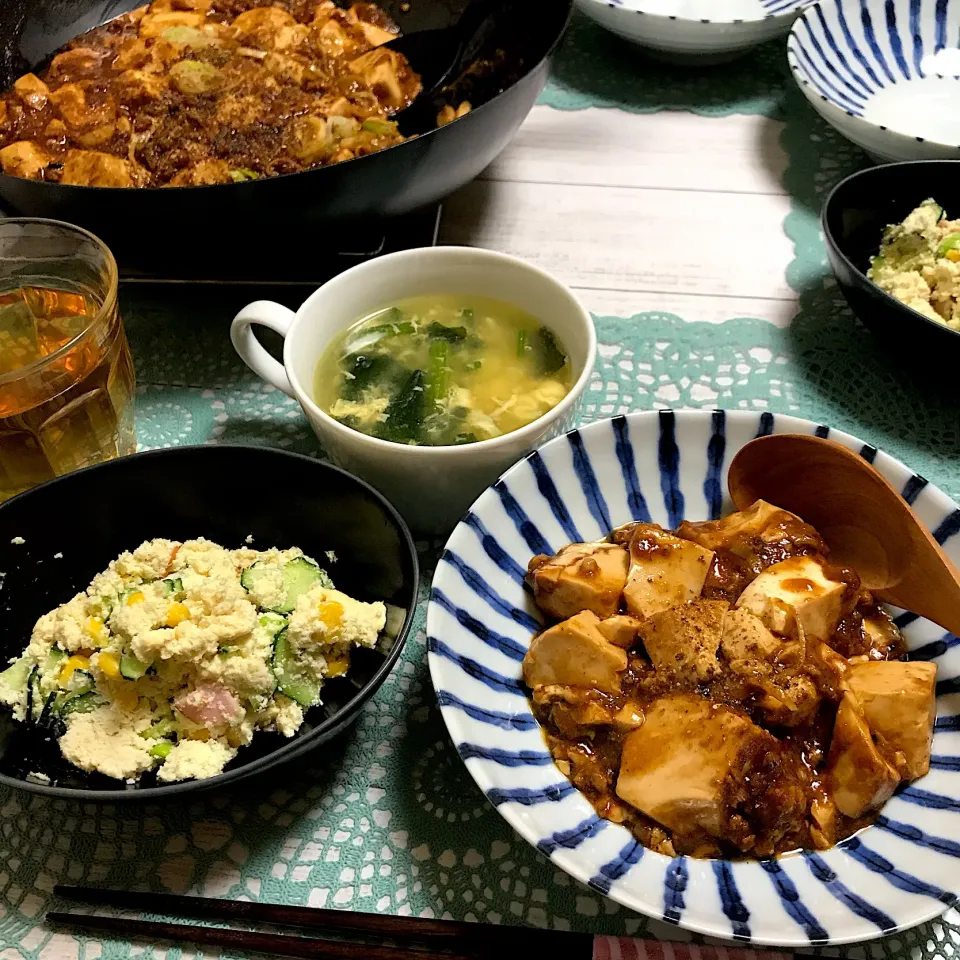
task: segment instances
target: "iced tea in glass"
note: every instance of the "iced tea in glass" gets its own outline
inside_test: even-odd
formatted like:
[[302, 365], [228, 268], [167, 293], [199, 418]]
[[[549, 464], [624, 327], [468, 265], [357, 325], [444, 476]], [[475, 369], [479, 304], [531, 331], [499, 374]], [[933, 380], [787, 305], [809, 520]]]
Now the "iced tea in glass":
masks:
[[134, 370], [117, 305], [117, 267], [111, 252], [95, 236], [70, 224], [38, 219], [0, 219], [0, 502], [41, 482], [85, 466], [136, 451], [134, 420]]

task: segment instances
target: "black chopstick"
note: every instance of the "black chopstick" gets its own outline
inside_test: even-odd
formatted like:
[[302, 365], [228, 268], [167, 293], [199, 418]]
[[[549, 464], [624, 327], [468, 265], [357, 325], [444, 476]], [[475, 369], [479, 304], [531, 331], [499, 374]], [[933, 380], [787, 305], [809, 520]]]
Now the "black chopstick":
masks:
[[477, 960], [476, 954], [446, 952], [439, 954], [435, 951], [408, 947], [337, 941], [163, 922], [131, 920], [123, 918], [54, 912], [46, 915], [50, 924], [101, 933], [114, 934], [125, 940], [131, 938], [210, 946], [264, 954], [273, 957], [303, 958], [307, 960]]
[[[555, 956], [559, 950], [565, 956], [590, 957], [593, 935], [521, 927], [363, 913], [348, 911], [189, 896], [59, 885], [54, 888], [54, 896], [91, 905], [196, 918], [295, 927], [326, 933], [346, 933], [380, 938], [389, 937], [431, 942], [437, 946], [469, 944], [474, 951], [478, 948], [496, 949], [508, 946], [511, 951], [551, 949]], [[69, 917], [71, 922], [82, 915], [57, 914], [58, 918]], [[206, 929], [182, 926], [184, 930]]]

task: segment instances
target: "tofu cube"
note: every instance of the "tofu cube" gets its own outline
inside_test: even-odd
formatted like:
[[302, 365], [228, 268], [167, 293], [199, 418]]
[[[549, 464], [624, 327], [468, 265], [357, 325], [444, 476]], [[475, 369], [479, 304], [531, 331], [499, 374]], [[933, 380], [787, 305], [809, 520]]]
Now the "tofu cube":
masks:
[[129, 162], [121, 158], [106, 153], [73, 149], [68, 152], [64, 162], [61, 183], [68, 184], [107, 187], [129, 187], [134, 185]]
[[45, 106], [50, 95], [50, 90], [46, 83], [32, 73], [22, 75], [14, 84], [13, 89], [26, 106], [33, 109], [41, 109]]
[[728, 610], [724, 619], [721, 646], [724, 655], [728, 662], [735, 662], [741, 660], [751, 660], [774, 661], [786, 642], [773, 635], [759, 618], [746, 609], [735, 609]]
[[779, 747], [775, 738], [738, 713], [693, 694], [677, 694], [658, 699], [646, 708], [644, 724], [625, 738], [616, 790], [620, 798], [664, 826], [678, 833], [690, 834], [700, 830], [714, 837], [723, 837], [730, 813], [729, 800], [732, 785], [742, 771], [746, 758], [760, 751]]
[[629, 615], [618, 614], [600, 621], [598, 628], [608, 641], [623, 649], [628, 649], [638, 642], [642, 621]]
[[630, 556], [623, 547], [608, 543], [576, 543], [563, 548], [555, 557], [546, 559], [538, 557], [531, 561], [528, 578], [533, 588], [536, 603], [545, 613], [557, 619], [566, 619], [583, 610], [590, 610], [602, 619], [612, 616], [618, 612], [622, 593], [626, 582]]
[[738, 608], [754, 614], [774, 633], [789, 634], [795, 617], [807, 637], [825, 641], [833, 634], [847, 605], [848, 584], [827, 577], [820, 562], [811, 556], [796, 556], [770, 566], [755, 578], [742, 593], [736, 604]]
[[18, 141], [0, 149], [0, 166], [5, 174], [31, 179], [39, 179], [45, 168], [51, 163], [51, 158], [37, 145], [31, 141]]
[[599, 619], [590, 611], [582, 611], [574, 616], [549, 628], [534, 638], [523, 662], [523, 672], [526, 683], [531, 687], [549, 684], [557, 684], [575, 687], [590, 687], [611, 694], [620, 692], [620, 673], [626, 669], [627, 659], [625, 652], [607, 641], [598, 629]]
[[869, 727], [861, 714], [857, 701], [852, 693], [845, 692], [838, 709], [826, 767], [826, 782], [837, 808], [845, 816], [856, 818], [880, 808], [892, 795], [900, 780], [897, 770], [882, 757], [873, 741]]
[[846, 685], [856, 698], [871, 731], [880, 735], [889, 747], [903, 755], [903, 761], [895, 763], [902, 778], [911, 780], [924, 776], [929, 770], [933, 729], [936, 713], [935, 687], [937, 666], [929, 662], [867, 661], [851, 663], [845, 674]]
[[628, 611], [636, 617], [646, 618], [699, 597], [711, 565], [714, 553], [696, 544], [673, 535], [652, 524], [637, 524], [630, 541], [630, 567], [626, 585], [623, 592]]
[[741, 548], [758, 539], [765, 542], [773, 542], [801, 532], [808, 538], [812, 535], [815, 543], [822, 546], [822, 542], [811, 527], [795, 515], [763, 500], [759, 500], [747, 509], [733, 513], [716, 521], [694, 522], [685, 521], [679, 529], [679, 533], [712, 550]]
[[693, 685], [711, 679], [720, 671], [717, 654], [724, 628], [724, 617], [730, 605], [725, 601], [697, 599], [654, 615], [642, 624], [641, 633], [645, 648], [657, 671], [674, 675], [677, 679]]

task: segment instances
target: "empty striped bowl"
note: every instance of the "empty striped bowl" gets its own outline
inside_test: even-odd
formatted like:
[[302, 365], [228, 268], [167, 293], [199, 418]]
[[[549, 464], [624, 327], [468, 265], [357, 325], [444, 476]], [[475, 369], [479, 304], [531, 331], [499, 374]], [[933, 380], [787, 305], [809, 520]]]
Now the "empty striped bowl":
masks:
[[960, 0], [820, 0], [803, 11], [790, 32], [787, 51], [789, 66], [805, 95], [824, 119], [878, 161], [960, 157]]
[[598, 422], [550, 442], [515, 466], [479, 498], [449, 540], [435, 576], [427, 620], [430, 671], [448, 731], [474, 779], [511, 826], [563, 870], [631, 909], [702, 933], [761, 944], [801, 946], [866, 940], [929, 920], [957, 901], [960, 884], [960, 642], [930, 623], [896, 610], [913, 657], [938, 663], [938, 710], [930, 774], [894, 795], [875, 824], [827, 852], [797, 854], [760, 862], [669, 858], [640, 846], [625, 828], [601, 819], [552, 763], [521, 681], [521, 661], [538, 624], [537, 613], [522, 583], [528, 558], [537, 553], [552, 553], [568, 542], [603, 538], [614, 525], [645, 518], [673, 528], [683, 520], [713, 519], [734, 508], [724, 497], [726, 468], [736, 451], [755, 436], [773, 432], [816, 433], [858, 450], [898, 487], [955, 562], [960, 562], [960, 509], [947, 496], [898, 461], [851, 436], [793, 417], [745, 412], [646, 412]]
[[689, 62], [698, 64], [717, 63], [732, 59], [763, 42], [786, 34], [797, 14], [808, 0], [576, 0], [583, 13], [610, 31], [645, 48], [649, 54], [674, 62]]

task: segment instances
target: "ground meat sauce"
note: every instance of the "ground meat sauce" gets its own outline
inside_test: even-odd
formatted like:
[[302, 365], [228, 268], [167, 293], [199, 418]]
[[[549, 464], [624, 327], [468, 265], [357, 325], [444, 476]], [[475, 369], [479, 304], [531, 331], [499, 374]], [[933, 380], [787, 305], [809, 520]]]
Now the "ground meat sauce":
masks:
[[[720, 856], [768, 856], [792, 850], [830, 846], [869, 823], [876, 813], [854, 819], [839, 814], [822, 830], [817, 813], [828, 806], [823, 773], [842, 691], [836, 666], [828, 661], [830, 647], [844, 657], [865, 657], [876, 660], [905, 659], [905, 646], [898, 630], [860, 583], [855, 571], [830, 566], [827, 546], [813, 528], [783, 511], [780, 524], [759, 534], [713, 530], [718, 525], [682, 523], [676, 535], [714, 549], [714, 554], [701, 597], [733, 603], [763, 570], [790, 557], [815, 556], [828, 578], [844, 584], [843, 615], [827, 645], [794, 643], [796, 654], [778, 655], [767, 676], [744, 676], [721, 661], [718, 673], [704, 683], [655, 669], [642, 643], [643, 628], [627, 652], [627, 669], [620, 674], [620, 693], [572, 686], [537, 685], [532, 690], [533, 709], [557, 765], [603, 817], [626, 826], [645, 846], [669, 855]], [[610, 722], [623, 708], [645, 710], [652, 702], [677, 693], [693, 693], [759, 725], [771, 733], [753, 741], [747, 755], [738, 757], [739, 775], [726, 781], [724, 801], [731, 811], [720, 839], [699, 830], [671, 831], [624, 801], [615, 793], [623, 746], [631, 731]], [[777, 728], [758, 707], [771, 682], [787, 690], [799, 685], [816, 690], [816, 707], [805, 723]], [[651, 524], [630, 524], [613, 531], [608, 542], [651, 554], [666, 549], [650, 538]], [[554, 558], [539, 557], [530, 562], [530, 579]], [[864, 628], [865, 619], [875, 626], [869, 634]]]
[[[39, 75], [24, 74], [0, 100], [0, 165], [6, 174], [53, 182], [99, 186], [153, 186], [222, 183], [300, 171], [374, 152], [404, 140], [389, 116], [408, 105], [421, 89], [419, 79], [402, 56], [378, 47], [398, 34], [397, 28], [374, 3], [357, 3], [345, 11], [327, 0], [294, 0], [258, 7], [255, 0], [159, 0], [72, 40]], [[470, 107], [462, 104], [453, 115], [458, 117]]]

